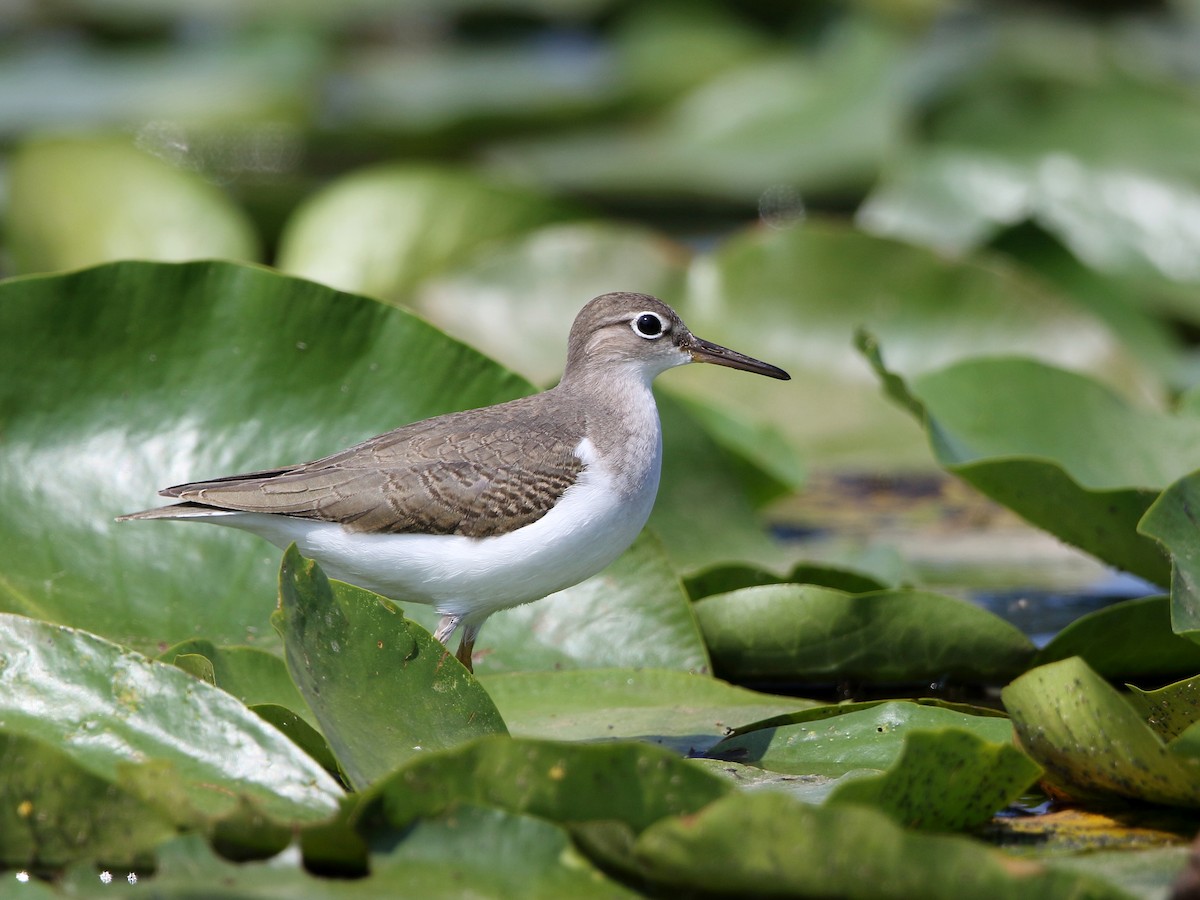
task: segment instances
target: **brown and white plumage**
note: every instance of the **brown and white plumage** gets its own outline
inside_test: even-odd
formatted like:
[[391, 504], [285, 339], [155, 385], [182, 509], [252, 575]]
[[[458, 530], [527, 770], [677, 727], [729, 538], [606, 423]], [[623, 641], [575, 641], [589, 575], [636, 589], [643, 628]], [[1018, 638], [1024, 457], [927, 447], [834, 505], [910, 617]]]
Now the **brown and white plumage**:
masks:
[[663, 370], [692, 361], [710, 362], [786, 379], [782, 370], [694, 337], [671, 308], [647, 294], [613, 293], [594, 298], [577, 316], [569, 337], [567, 366], [562, 381], [549, 391], [494, 406], [436, 417], [399, 428], [322, 459], [300, 465], [179, 485], [160, 492], [183, 502], [121, 517], [191, 519], [250, 530], [285, 548], [293, 542], [332, 576], [398, 599], [433, 604], [444, 616], [436, 636], [444, 641], [460, 626], [464, 632], [458, 655], [467, 667], [477, 629], [492, 612], [542, 597], [575, 584], [605, 567], [633, 541], [652, 509], [661, 463], [661, 436], [650, 381]]

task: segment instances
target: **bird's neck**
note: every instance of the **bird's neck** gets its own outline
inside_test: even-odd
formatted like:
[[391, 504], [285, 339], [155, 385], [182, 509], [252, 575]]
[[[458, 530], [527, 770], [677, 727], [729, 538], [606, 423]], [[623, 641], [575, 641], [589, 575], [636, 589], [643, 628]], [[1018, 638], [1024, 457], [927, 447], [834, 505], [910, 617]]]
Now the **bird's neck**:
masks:
[[623, 366], [609, 366], [600, 372], [588, 371], [572, 373], [576, 377], [566, 377], [555, 390], [566, 395], [583, 410], [586, 421], [586, 434], [622, 493], [635, 494], [656, 490], [661, 462], [661, 427], [649, 377], [635, 365]]

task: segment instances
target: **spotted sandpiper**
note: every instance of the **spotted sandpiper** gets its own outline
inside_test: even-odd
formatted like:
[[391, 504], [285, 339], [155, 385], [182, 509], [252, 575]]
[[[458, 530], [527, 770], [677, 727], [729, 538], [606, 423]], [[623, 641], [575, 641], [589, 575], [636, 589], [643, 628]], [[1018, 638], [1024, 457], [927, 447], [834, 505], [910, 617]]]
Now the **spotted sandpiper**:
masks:
[[661, 429], [650, 382], [662, 371], [689, 362], [708, 362], [786, 380], [791, 376], [779, 368], [694, 336], [669, 306], [647, 294], [616, 292], [595, 297], [578, 314], [570, 332], [565, 372], [558, 385], [539, 394], [485, 408], [449, 414], [410, 424], [314, 462], [173, 486], [159, 492], [183, 502], [120, 517], [128, 519], [185, 519], [229, 526], [253, 532], [284, 549], [293, 543], [331, 576], [394, 599], [433, 605], [442, 616], [434, 637], [445, 644], [456, 629], [462, 632], [456, 657], [471, 670], [473, 645], [482, 623], [496, 611], [533, 601], [578, 583], [603, 569], [632, 543], [648, 519], [658, 487], [662, 454]]

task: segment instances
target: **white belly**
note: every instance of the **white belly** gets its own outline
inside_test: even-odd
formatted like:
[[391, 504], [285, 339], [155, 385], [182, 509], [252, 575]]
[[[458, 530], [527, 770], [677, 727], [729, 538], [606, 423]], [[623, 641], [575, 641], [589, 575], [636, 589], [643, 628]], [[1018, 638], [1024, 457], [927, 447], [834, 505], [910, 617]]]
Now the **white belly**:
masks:
[[594, 463], [594, 453], [586, 440], [577, 451], [587, 464], [578, 482], [567, 490], [558, 504], [537, 521], [508, 534], [479, 538], [457, 535], [394, 534], [390, 535], [352, 533], [339, 524], [257, 513], [218, 513], [197, 519], [251, 531], [284, 549], [294, 542], [302, 554], [317, 561], [330, 577], [357, 585], [393, 599], [431, 604], [443, 615], [460, 615], [465, 623], [479, 623], [493, 612], [545, 597], [592, 576], [612, 562], [634, 541], [651, 513], [659, 480], [659, 458], [655, 459], [635, 493], [626, 496], [613, 489], [611, 477]]

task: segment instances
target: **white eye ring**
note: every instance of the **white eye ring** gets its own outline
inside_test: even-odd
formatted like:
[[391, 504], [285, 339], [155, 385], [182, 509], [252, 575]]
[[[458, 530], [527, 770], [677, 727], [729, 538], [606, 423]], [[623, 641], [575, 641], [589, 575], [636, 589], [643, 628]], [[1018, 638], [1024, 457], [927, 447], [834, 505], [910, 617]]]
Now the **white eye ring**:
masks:
[[631, 320], [630, 325], [635, 334], [644, 339], [655, 340], [667, 333], [668, 325], [659, 314], [647, 311], [639, 314]]

